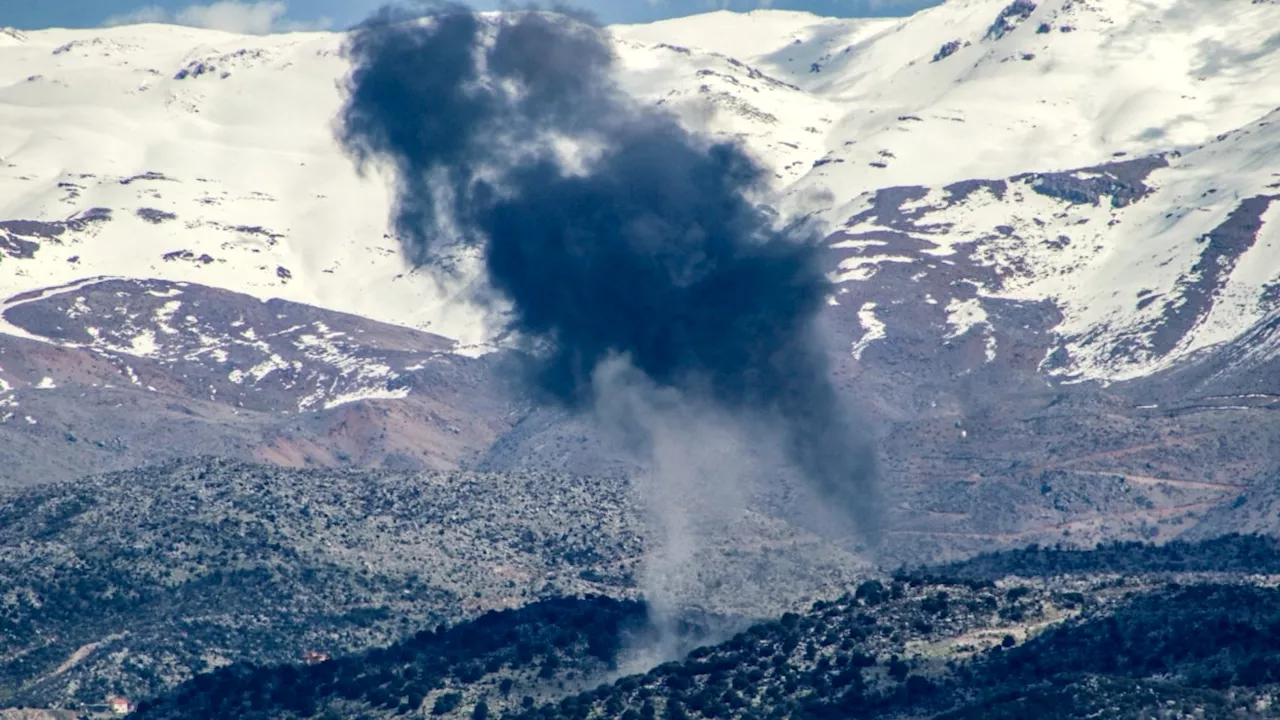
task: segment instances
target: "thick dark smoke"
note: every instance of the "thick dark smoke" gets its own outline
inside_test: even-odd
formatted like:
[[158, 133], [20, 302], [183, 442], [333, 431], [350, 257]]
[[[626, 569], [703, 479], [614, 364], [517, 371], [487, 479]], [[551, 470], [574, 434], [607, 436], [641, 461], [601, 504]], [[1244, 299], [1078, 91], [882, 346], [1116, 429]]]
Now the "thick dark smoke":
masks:
[[776, 228], [772, 215], [751, 202], [764, 191], [764, 171], [735, 144], [709, 142], [688, 132], [660, 108], [638, 104], [615, 85], [613, 49], [605, 32], [581, 14], [526, 11], [482, 18], [461, 5], [431, 4], [383, 10], [354, 33], [348, 49], [354, 64], [339, 125], [339, 137], [363, 168], [370, 161], [391, 163], [397, 180], [394, 224], [412, 261], [423, 264], [462, 246], [480, 249], [493, 306], [503, 308], [505, 323], [538, 360], [532, 384], [545, 398], [573, 408], [594, 408], [602, 388], [594, 374], [609, 359], [623, 357], [652, 383], [736, 415], [756, 415], [777, 428], [789, 458], [826, 497], [859, 516], [871, 498], [874, 461], [865, 433], [839, 399], [814, 324], [831, 288], [820, 261], [817, 238], [807, 230]]

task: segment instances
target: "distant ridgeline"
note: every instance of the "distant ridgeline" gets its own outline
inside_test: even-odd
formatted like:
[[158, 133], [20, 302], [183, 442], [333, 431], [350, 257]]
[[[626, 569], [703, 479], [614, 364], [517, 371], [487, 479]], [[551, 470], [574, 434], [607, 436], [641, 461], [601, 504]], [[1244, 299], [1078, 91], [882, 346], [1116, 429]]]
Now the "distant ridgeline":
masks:
[[[314, 665], [230, 666], [196, 678], [139, 708], [141, 718], [350, 718], [419, 717], [552, 719], [557, 718], [856, 718], [933, 717], [953, 720], [987, 718], [1263, 717], [1280, 680], [1280, 591], [1257, 579], [1280, 568], [1275, 539], [1236, 535], [1194, 544], [1113, 544], [1086, 551], [1028, 548], [864, 582], [841, 598], [752, 627], [719, 644], [703, 646], [641, 674], [625, 675], [629, 663], [660, 636], [647, 635], [645, 606], [593, 596], [550, 600], [424, 633], [389, 647]], [[710, 623], [689, 623], [684, 629], [693, 644], [708, 640]]]
[[902, 571], [898, 574], [924, 579], [945, 578], [951, 580], [997, 580], [1009, 576], [1033, 578], [1078, 574], [1222, 573], [1237, 574], [1280, 575], [1280, 540], [1270, 536], [1232, 534], [1198, 542], [1173, 541], [1162, 545], [1133, 542], [1102, 543], [1088, 551], [1031, 545], [1021, 549], [982, 554], [968, 560], [925, 568], [912, 572]]

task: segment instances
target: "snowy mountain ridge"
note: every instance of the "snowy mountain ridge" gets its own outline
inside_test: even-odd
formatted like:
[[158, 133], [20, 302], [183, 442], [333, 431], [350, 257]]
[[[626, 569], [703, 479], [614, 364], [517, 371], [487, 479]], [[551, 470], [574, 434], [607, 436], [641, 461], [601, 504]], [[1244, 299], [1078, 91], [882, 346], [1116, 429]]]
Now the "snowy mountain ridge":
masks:
[[[1000, 333], [988, 318], [996, 301], [1047, 302], [1060, 314], [1040, 365], [1058, 378], [1114, 380], [1145, 376], [1244, 335], [1274, 312], [1280, 300], [1280, 238], [1276, 218], [1280, 60], [1276, 5], [1233, 0], [1230, 7], [1197, 1], [954, 0], [902, 20], [840, 20], [784, 11], [720, 12], [646, 25], [613, 27], [626, 90], [671, 108], [693, 127], [742, 141], [774, 174], [778, 205], [789, 214], [810, 214], [830, 226], [843, 303], [857, 296], [861, 335], [848, 339], [858, 356], [895, 336], [894, 307], [923, 300], [947, 308], [945, 334], [983, 333], [987, 356], [1001, 353]], [[172, 26], [144, 25], [95, 30], [50, 30], [0, 35], [0, 287], [5, 298], [98, 276], [186, 282], [299, 302], [431, 331], [480, 352], [488, 331], [467, 301], [468, 287], [406, 266], [387, 228], [388, 191], [379, 178], [360, 179], [331, 136], [345, 66], [338, 33], [306, 33], [252, 37]], [[869, 281], [893, 263], [916, 268], [888, 295], [873, 295]]]

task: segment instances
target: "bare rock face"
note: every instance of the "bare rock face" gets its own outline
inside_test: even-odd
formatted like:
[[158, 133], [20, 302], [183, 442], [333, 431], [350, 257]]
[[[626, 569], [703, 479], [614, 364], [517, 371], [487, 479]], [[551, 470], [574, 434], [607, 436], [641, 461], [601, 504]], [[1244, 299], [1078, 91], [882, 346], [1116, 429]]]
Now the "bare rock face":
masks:
[[107, 208], [91, 208], [66, 220], [56, 221], [23, 220], [19, 219], [0, 221], [0, 252], [14, 260], [33, 260], [43, 243], [63, 244], [65, 236], [78, 232], [82, 232], [98, 224], [109, 221], [113, 212]]

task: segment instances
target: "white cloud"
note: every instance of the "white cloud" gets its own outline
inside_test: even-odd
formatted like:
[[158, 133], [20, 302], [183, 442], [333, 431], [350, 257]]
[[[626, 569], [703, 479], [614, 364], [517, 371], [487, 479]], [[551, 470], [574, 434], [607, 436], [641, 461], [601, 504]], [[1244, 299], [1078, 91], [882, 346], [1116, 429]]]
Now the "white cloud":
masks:
[[246, 34], [264, 34], [282, 32], [325, 29], [333, 25], [329, 19], [322, 19], [307, 24], [286, 18], [287, 6], [280, 0], [261, 0], [257, 2], [245, 2], [238, 0], [219, 0], [208, 5], [192, 5], [172, 13], [157, 5], [146, 6], [125, 14], [110, 17], [103, 24], [107, 26], [146, 23], [166, 23]]
[[270, 32], [276, 24], [284, 15], [287, 9], [283, 2], [267, 2], [247, 3], [232, 1], [222, 1], [207, 5], [193, 5], [178, 11], [175, 15], [175, 21], [179, 24], [249, 34], [265, 34]]
[[866, 6], [869, 11], [876, 12], [898, 12], [900, 11], [905, 13], [914, 12], [926, 6], [938, 3], [933, 3], [921, 0], [866, 0]]
[[169, 14], [166, 10], [158, 6], [153, 5], [142, 7], [127, 13], [110, 16], [103, 22], [103, 26], [113, 26], [150, 23], [165, 23], [170, 22]]

